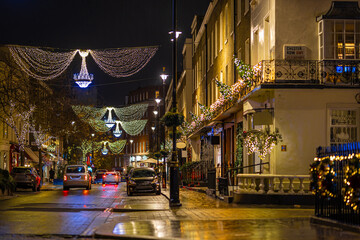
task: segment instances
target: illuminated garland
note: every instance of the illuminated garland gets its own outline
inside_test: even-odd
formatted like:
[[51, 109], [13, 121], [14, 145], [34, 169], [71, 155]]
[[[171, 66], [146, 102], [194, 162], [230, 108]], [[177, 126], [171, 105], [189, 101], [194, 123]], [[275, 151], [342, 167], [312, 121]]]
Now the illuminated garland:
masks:
[[87, 140], [83, 140], [80, 147], [79, 147], [81, 150], [83, 154], [83, 156], [84, 158], [86, 154], [92, 151], [93, 142], [92, 144], [92, 142]]
[[104, 116], [107, 111], [107, 108], [105, 107], [101, 108], [97, 108], [89, 106], [76, 105], [72, 105], [72, 108], [75, 113], [80, 119], [85, 121], [86, 120], [90, 118], [99, 120]]
[[8, 46], [9, 50], [15, 61], [25, 73], [34, 78], [41, 80], [49, 80], [59, 76], [65, 71], [72, 61], [78, 51], [78, 50], [71, 51], [67, 52], [57, 52], [45, 50], [38, 48], [32, 47], [16, 46], [10, 45], [12, 46]]
[[[26, 144], [26, 137], [29, 132], [30, 124], [30, 119], [36, 107], [32, 106], [31, 105], [29, 110], [24, 112], [25, 113], [15, 113], [15, 105], [16, 104], [11, 101], [10, 102], [9, 117], [5, 119], [6, 124], [11, 128], [12, 128], [18, 141], [18, 143], [20, 151], [24, 151], [24, 148]], [[19, 122], [20, 120], [19, 128], [17, 125], [18, 120]]]
[[148, 104], [138, 104], [134, 105], [131, 105], [126, 107], [120, 108], [114, 108], [115, 113], [119, 120], [122, 121], [129, 121], [138, 120], [142, 118], [144, 114], [148, 107]]
[[282, 137], [277, 128], [274, 132], [270, 132], [269, 128], [268, 128], [264, 130], [252, 130], [248, 132], [244, 131], [242, 135], [243, 139], [244, 147], [245, 145], [248, 149], [247, 155], [248, 154], [249, 155], [253, 153], [258, 153], [261, 160], [265, 159], [266, 155], [270, 154], [274, 146], [280, 141], [282, 141]]
[[335, 197], [336, 195], [336, 182], [334, 181], [335, 175], [334, 168], [334, 164], [333, 160], [329, 157], [325, 157], [321, 159], [316, 158], [314, 162], [310, 166], [311, 179], [310, 188], [313, 193], [313, 194], [318, 193], [322, 196], [325, 197]]
[[132, 136], [138, 135], [144, 128], [148, 120], [133, 120], [135, 121], [126, 122], [120, 121], [120, 123], [122, 127], [126, 133]]
[[126, 144], [127, 140], [119, 140], [117, 141], [112, 143], [108, 142], [108, 144], [110, 151], [114, 154], [119, 154], [124, 148]]
[[191, 123], [184, 123], [182, 127], [184, 132], [190, 134], [194, 131], [202, 126], [206, 122], [212, 119], [214, 115], [218, 111], [224, 106], [229, 103], [239, 98], [241, 91], [247, 87], [252, 87], [254, 84], [254, 78], [259, 77], [261, 73], [262, 67], [262, 63], [260, 62], [256, 65], [252, 67], [243, 63], [239, 60], [235, 58], [235, 64], [237, 68], [240, 78], [236, 83], [231, 86], [226, 85], [226, 84], [219, 81], [215, 80], [215, 82], [220, 92], [220, 97], [208, 108], [204, 106], [200, 105], [201, 116], [197, 116], [191, 112], [192, 118]]
[[98, 151], [102, 148], [103, 144], [103, 141], [99, 142], [93, 142], [92, 146], [92, 150], [94, 151]]
[[360, 205], [360, 160], [358, 156], [354, 156], [354, 154], [352, 154], [348, 159], [348, 166], [346, 167], [345, 174], [345, 180], [344, 178], [345, 187], [344, 200], [346, 204], [346, 205], [351, 206], [355, 211]]
[[[66, 70], [73, 60], [75, 56], [81, 50], [76, 50], [64, 52], [45, 50], [35, 47], [15, 46], [11, 44], [8, 48], [15, 61], [25, 73], [34, 78], [41, 80], [49, 80], [57, 77], [60, 75]], [[94, 50], [86, 50], [86, 52], [90, 53], [97, 64], [103, 71], [114, 77], [128, 77], [140, 71], [151, 59], [154, 56], [158, 49], [157, 47], [145, 47], [141, 48], [130, 48], [116, 49]], [[79, 76], [76, 76], [76, 82]]]
[[117, 78], [130, 76], [136, 73], [142, 69], [150, 60], [155, 54], [158, 49], [157, 47], [148, 47], [146, 48], [137, 48], [117, 49], [95, 50], [90, 50], [90, 53], [97, 64], [102, 70], [112, 76]]
[[106, 132], [110, 130], [106, 125], [104, 121], [100, 120], [92, 119], [88, 119], [87, 122], [96, 132]]

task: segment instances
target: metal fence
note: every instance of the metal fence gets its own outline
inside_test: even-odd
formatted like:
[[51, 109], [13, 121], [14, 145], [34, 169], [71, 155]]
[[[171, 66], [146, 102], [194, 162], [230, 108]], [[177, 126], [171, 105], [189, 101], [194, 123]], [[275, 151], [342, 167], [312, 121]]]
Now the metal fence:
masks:
[[[358, 209], [355, 210], [351, 207], [347, 205], [344, 200], [344, 193], [345, 185], [344, 181], [345, 177], [346, 169], [348, 165], [348, 160], [334, 160], [334, 165], [333, 169], [335, 173], [334, 182], [336, 187], [335, 190], [335, 197], [326, 197], [322, 196], [317, 192], [315, 195], [315, 216], [336, 220], [343, 223], [353, 225], [360, 225], [360, 210]], [[317, 157], [338, 156], [347, 156], [350, 154], [355, 153], [355, 154], [359, 153], [360, 147], [360, 143], [359, 142], [355, 143], [351, 143], [328, 147], [321, 147], [317, 148]]]

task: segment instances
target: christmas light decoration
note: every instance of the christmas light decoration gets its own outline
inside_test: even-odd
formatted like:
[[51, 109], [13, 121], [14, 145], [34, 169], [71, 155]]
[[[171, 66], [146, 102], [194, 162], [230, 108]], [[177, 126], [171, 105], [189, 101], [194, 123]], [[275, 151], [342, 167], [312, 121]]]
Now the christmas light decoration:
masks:
[[109, 112], [108, 117], [105, 121], [106, 126], [111, 129], [115, 124], [115, 121], [112, 116], [112, 110], [115, 108], [109, 107], [107, 108]]
[[101, 151], [103, 155], [107, 155], [108, 154], [108, 150], [104, 144], [104, 148], [101, 149]]
[[104, 132], [102, 133], [106, 132], [110, 130], [107, 125], [106, 125], [104, 121], [95, 119], [88, 119], [86, 122], [97, 132]]
[[120, 121], [120, 123], [122, 127], [125, 131], [128, 134], [132, 136], [138, 135], [144, 128], [148, 120], [136, 120], [127, 122]]
[[115, 121], [116, 123], [116, 127], [114, 131], [113, 132], [114, 136], [116, 137], [120, 137], [122, 133], [123, 132], [119, 129], [120, 121]]
[[76, 105], [72, 105], [72, 108], [75, 113], [80, 119], [85, 121], [90, 118], [100, 120], [105, 114], [108, 110], [106, 107], [101, 108], [97, 108], [89, 106]]
[[80, 56], [82, 57], [82, 61], [80, 73], [76, 74], [74, 74], [73, 78], [80, 88], [87, 88], [90, 83], [92, 82], [93, 78], [93, 74], [89, 74], [86, 65], [86, 57], [88, 56], [89, 52], [90, 51], [79, 51]]
[[148, 104], [134, 104], [136, 105], [131, 105], [126, 107], [120, 108], [114, 108], [114, 111], [116, 115], [120, 121], [129, 121], [138, 120], [142, 118], [144, 114], [148, 107]]
[[18, 143], [20, 151], [24, 151], [26, 143], [26, 139], [28, 132], [29, 134], [30, 123], [30, 119], [36, 107], [32, 106], [31, 105], [29, 110], [24, 112], [25, 113], [16, 113], [15, 110], [15, 105], [16, 104], [11, 101], [10, 102], [9, 115], [10, 116], [5, 119], [6, 124], [11, 128], [12, 128], [18, 141]]
[[109, 145], [110, 151], [114, 154], [119, 154], [124, 148], [126, 144], [127, 140], [120, 140], [116, 141], [112, 143], [108, 142], [108, 147]]
[[101, 149], [103, 145], [103, 141], [99, 141], [101, 142], [93, 142], [92, 146], [92, 150], [95, 151], [97, 151]]
[[141, 48], [130, 48], [116, 49], [94, 50], [89, 51], [94, 60], [100, 68], [111, 76], [118, 78], [121, 77], [127, 77], [132, 75], [136, 73], [142, 69], [150, 60], [154, 56], [158, 49], [157, 47], [145, 47]]
[[59, 76], [65, 71], [72, 61], [78, 51], [79, 50], [75, 50], [66, 52], [59, 52], [47, 50], [39, 49], [41, 48], [10, 45], [8, 46], [9, 50], [15, 61], [20, 67], [24, 72], [30, 76], [39, 80], [49, 80]]
[[32, 131], [35, 141], [35, 145], [40, 149], [44, 143], [45, 143], [54, 137], [48, 135], [42, 128], [40, 125], [37, 131], [33, 125], [30, 125], [31, 133]]

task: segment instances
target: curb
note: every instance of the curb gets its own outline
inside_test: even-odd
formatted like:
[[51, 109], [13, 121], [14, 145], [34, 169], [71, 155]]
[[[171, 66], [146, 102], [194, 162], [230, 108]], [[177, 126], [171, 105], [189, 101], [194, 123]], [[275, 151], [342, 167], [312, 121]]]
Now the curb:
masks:
[[340, 228], [346, 231], [357, 232], [355, 233], [360, 233], [360, 227], [343, 223], [335, 220], [324, 218], [313, 216], [310, 218], [310, 222], [314, 224], [319, 224], [328, 226], [336, 228]]

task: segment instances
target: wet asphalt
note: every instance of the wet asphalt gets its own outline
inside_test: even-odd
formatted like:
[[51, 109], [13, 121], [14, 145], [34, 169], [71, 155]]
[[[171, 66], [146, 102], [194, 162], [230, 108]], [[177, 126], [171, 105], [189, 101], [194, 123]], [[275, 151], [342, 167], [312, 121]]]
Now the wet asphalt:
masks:
[[[360, 234], [346, 231], [332, 227], [310, 223], [310, 218], [314, 212], [313, 207], [297, 206], [288, 207], [280, 206], [230, 204], [202, 193], [184, 189], [180, 189], [180, 199], [182, 206], [178, 208], [169, 208], [168, 199], [163, 195], [147, 194], [140, 194], [128, 197], [125, 191], [125, 183], [116, 186], [93, 185], [93, 190], [73, 189], [64, 192], [60, 187], [54, 187], [43, 190], [49, 190], [34, 193], [29, 190], [23, 190], [15, 194], [19, 196], [6, 200], [0, 200], [0, 239], [105, 239], [110, 237], [114, 238], [135, 239], [248, 239], [289, 239], [293, 240], [314, 239], [360, 239]], [[168, 195], [168, 191], [163, 190], [164, 195]]]

